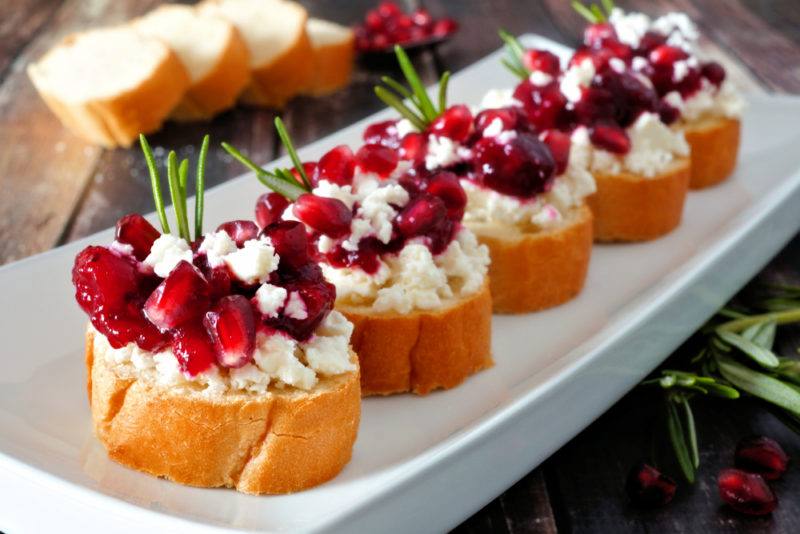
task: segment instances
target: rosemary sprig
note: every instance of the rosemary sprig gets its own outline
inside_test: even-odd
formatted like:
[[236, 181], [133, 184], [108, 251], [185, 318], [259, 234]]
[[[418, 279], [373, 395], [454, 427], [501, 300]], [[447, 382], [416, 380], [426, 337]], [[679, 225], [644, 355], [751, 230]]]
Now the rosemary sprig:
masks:
[[401, 70], [408, 85], [407, 87], [387, 75], [381, 78], [383, 86], [376, 86], [374, 90], [377, 97], [387, 105], [393, 108], [402, 116], [411, 122], [418, 131], [423, 131], [440, 115], [444, 112], [447, 106], [447, 88], [450, 77], [450, 71], [444, 73], [439, 82], [437, 105], [432, 101], [412, 63], [405, 52], [400, 46], [396, 45], [394, 50]]
[[595, 4], [586, 5], [576, 0], [571, 3], [574, 10], [589, 22], [593, 24], [606, 22], [615, 6], [612, 0], [601, 0], [602, 7]]
[[291, 140], [280, 117], [276, 117], [274, 123], [279, 136], [293, 163], [295, 169], [301, 178], [306, 189], [311, 190], [311, 184], [303, 165], [299, 158]]
[[502, 29], [497, 32], [505, 45], [507, 56], [500, 61], [507, 69], [521, 79], [527, 79], [532, 72], [524, 66], [523, 57], [525, 52], [524, 48], [517, 38], [505, 30]]
[[[189, 242], [192, 240], [189, 227], [187, 204], [187, 186], [189, 167], [189, 159], [184, 159], [178, 164], [176, 151], [170, 151], [167, 160], [167, 181], [176, 218], [176, 224], [179, 236]], [[149, 172], [155, 207], [164, 233], [170, 233], [170, 227], [162, 194], [161, 179], [152, 150], [144, 135], [140, 134], [139, 139]], [[209, 136], [205, 134], [198, 162], [196, 186], [195, 215], [195, 240], [202, 236], [203, 202], [205, 185], [204, 174], [209, 142]]]

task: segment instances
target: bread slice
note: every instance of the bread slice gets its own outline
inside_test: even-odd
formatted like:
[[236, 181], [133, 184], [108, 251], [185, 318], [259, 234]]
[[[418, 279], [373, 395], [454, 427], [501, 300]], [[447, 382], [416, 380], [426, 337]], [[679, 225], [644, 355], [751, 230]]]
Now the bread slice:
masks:
[[251, 79], [240, 99], [245, 103], [263, 106], [282, 107], [289, 99], [310, 87], [313, 75], [313, 53], [306, 29], [307, 11], [297, 3], [284, 0], [205, 0], [198, 6], [201, 12], [227, 19], [239, 30], [247, 45], [250, 55]]
[[250, 78], [249, 53], [244, 41], [234, 26], [224, 19], [203, 15], [193, 7], [176, 4], [165, 4], [133, 22], [135, 29], [148, 35], [163, 40], [178, 56], [190, 77], [190, 86], [182, 101], [172, 113], [173, 118], [180, 120], [193, 120], [208, 119], [220, 112], [233, 106]]
[[319, 96], [331, 93], [349, 84], [352, 74], [355, 52], [355, 36], [352, 29], [335, 23], [319, 19], [312, 18], [308, 20], [307, 29], [314, 56], [314, 63], [313, 78], [311, 84], [307, 91], [310, 95]]
[[740, 141], [740, 121], [734, 118], [720, 117], [703, 118], [686, 124], [682, 127], [691, 150], [691, 166], [690, 189], [699, 189], [715, 185], [723, 181], [731, 175], [736, 165]]
[[438, 388], [452, 388], [463, 382], [469, 376], [494, 364], [491, 355], [491, 297], [487, 284], [479, 292], [464, 299], [457, 300], [440, 309], [432, 311], [417, 311], [407, 314], [392, 312], [377, 313], [365, 306], [335, 306], [355, 325], [351, 341], [354, 351], [358, 354], [361, 372], [361, 395], [385, 395], [410, 391], [422, 395]]
[[71, 34], [49, 51], [39, 60], [28, 67], [29, 75], [39, 93], [54, 113], [77, 135], [92, 143], [108, 147], [129, 146], [140, 134], [157, 130], [175, 106], [182, 98], [189, 84], [189, 77], [177, 56], [163, 42], [139, 33], [127, 25]]
[[480, 242], [488, 246], [491, 259], [489, 274], [494, 313], [522, 313], [531, 312], [559, 305], [573, 298], [582, 290], [588, 269], [592, 245], [592, 214], [585, 205], [567, 214], [562, 224], [552, 229], [530, 232], [513, 226], [479, 223], [468, 223], [469, 228], [475, 232]]
[[586, 199], [594, 215], [594, 240], [603, 242], [616, 241], [630, 242], [651, 240], [667, 234], [680, 224], [689, 183], [690, 169], [690, 158], [681, 158], [676, 160], [661, 174], [651, 179], [625, 172], [613, 175], [594, 173], [597, 188], [596, 192]]
[[267, 395], [237, 394], [212, 399], [197, 393], [184, 394], [172, 389], [147, 384], [140, 380], [122, 380], [106, 363], [106, 355], [94, 353], [93, 329], [87, 331], [86, 356], [89, 401], [96, 435], [106, 448], [111, 459], [129, 467], [183, 484], [204, 487], [231, 487], [249, 494], [279, 494], [299, 491], [327, 481], [338, 474], [351, 457], [360, 419], [359, 375], [357, 371], [332, 377], [322, 378], [313, 391], [307, 392], [290, 388], [271, 390]]

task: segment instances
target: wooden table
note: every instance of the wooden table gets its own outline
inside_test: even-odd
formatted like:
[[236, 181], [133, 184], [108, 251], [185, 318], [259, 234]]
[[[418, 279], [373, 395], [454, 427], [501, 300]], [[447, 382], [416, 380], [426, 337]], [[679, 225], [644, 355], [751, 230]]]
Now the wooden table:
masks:
[[[123, 213], [152, 210], [146, 169], [138, 149], [105, 150], [85, 144], [66, 131], [42, 104], [25, 73], [25, 66], [69, 32], [121, 22], [153, 8], [160, 0], [6, 0], [0, 4], [0, 223], [0, 264], [20, 259], [113, 225]], [[717, 402], [696, 403], [703, 462], [695, 487], [682, 487], [673, 505], [647, 514], [627, 506], [622, 488], [627, 468], [646, 451], [645, 438], [655, 406], [651, 396], [632, 392], [546, 462], [460, 526], [458, 531], [586, 531], [609, 532], [634, 531], [800, 531], [800, 510], [796, 496], [800, 488], [800, 470], [794, 468], [777, 486], [783, 503], [770, 519], [744, 519], [719, 508], [714, 476], [720, 467], [728, 464], [737, 439], [750, 432], [763, 433], [778, 438], [796, 459], [800, 450], [800, 439], [755, 407], [741, 401], [736, 410]], [[690, 13], [705, 34], [704, 50], [725, 64], [732, 79], [748, 92], [800, 92], [800, 3], [796, 0], [629, 0], [620, 5], [653, 13], [676, 9]], [[534, 32], [567, 43], [577, 42], [583, 23], [565, 0], [525, 1], [499, 0], [429, 0], [424, 3], [435, 15], [451, 14], [463, 27], [451, 42], [418, 58], [417, 66], [429, 84], [445, 69], [458, 70], [499, 47], [494, 29], [502, 27], [513, 33]], [[256, 161], [266, 163], [280, 154], [272, 123], [275, 111], [240, 108], [226, 113], [207, 125], [170, 124], [149, 139], [154, 147], [177, 150], [180, 157], [192, 153], [203, 132], [247, 150]], [[385, 71], [360, 67], [350, 88], [324, 99], [296, 98], [281, 114], [296, 142], [302, 145], [334, 131], [382, 108], [371, 89]], [[314, 15], [350, 24], [356, 22], [376, 0], [322, 1], [303, 1]], [[797, 279], [800, 268], [800, 238], [796, 238], [760, 276], [770, 279]], [[210, 154], [208, 180], [213, 186], [241, 174], [241, 167], [215, 147]], [[782, 347], [787, 353], [797, 346], [798, 335], [783, 335]]]

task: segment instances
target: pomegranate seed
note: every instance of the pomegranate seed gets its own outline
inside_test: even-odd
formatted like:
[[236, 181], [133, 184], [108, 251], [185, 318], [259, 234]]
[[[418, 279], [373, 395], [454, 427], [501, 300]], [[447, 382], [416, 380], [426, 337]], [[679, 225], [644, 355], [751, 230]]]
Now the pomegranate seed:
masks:
[[709, 80], [713, 84], [719, 87], [725, 79], [726, 75], [725, 69], [717, 62], [711, 61], [703, 64], [701, 70], [702, 76]]
[[[285, 331], [299, 341], [304, 341], [311, 336], [327, 314], [332, 309], [335, 298], [335, 287], [322, 279], [321, 274], [317, 280], [302, 279], [286, 284], [286, 288], [289, 293], [297, 291], [305, 305], [306, 319], [297, 319], [281, 315], [273, 319], [267, 319], [264, 323]], [[312, 264], [316, 269], [320, 269], [316, 264]]]
[[437, 37], [444, 37], [449, 35], [458, 30], [458, 25], [455, 20], [449, 18], [445, 18], [439, 20], [435, 22], [432, 29], [431, 34]]
[[777, 506], [777, 499], [761, 475], [745, 472], [738, 469], [723, 469], [720, 474], [718, 480], [719, 493], [722, 500], [733, 509], [739, 512], [750, 515], [766, 515], [772, 512]]
[[579, 47], [573, 55], [568, 64], [569, 67], [582, 63], [585, 59], [589, 59], [594, 65], [596, 70], [599, 70], [607, 65], [611, 59], [617, 57], [609, 48], [590, 49], [584, 45], [584, 46]]
[[522, 103], [529, 121], [536, 130], [546, 130], [555, 127], [558, 119], [567, 104], [566, 98], [561, 92], [557, 82], [552, 82], [544, 86], [538, 86], [527, 80], [517, 85], [513, 97]]
[[557, 76], [560, 71], [560, 59], [554, 54], [545, 50], [540, 50], [532, 49], [525, 52], [522, 58], [523, 66], [530, 71], [540, 71], [548, 74], [552, 76]]
[[317, 196], [306, 192], [296, 200], [293, 207], [293, 213], [300, 220], [317, 231], [334, 238], [341, 237], [349, 232], [352, 218], [352, 213], [343, 202], [337, 199]]
[[624, 130], [617, 126], [611, 125], [604, 125], [600, 124], [593, 127], [590, 133], [590, 138], [593, 144], [610, 152], [617, 154], [626, 154], [630, 149], [630, 141]]
[[427, 191], [429, 194], [439, 198], [443, 201], [447, 211], [447, 218], [454, 221], [459, 221], [462, 219], [467, 202], [467, 197], [460, 183], [458, 177], [453, 173], [448, 171], [444, 171], [436, 174], [428, 181]]
[[648, 31], [641, 37], [637, 50], [637, 54], [647, 56], [652, 50], [666, 42], [666, 36], [657, 32]]
[[628, 475], [626, 483], [626, 491], [632, 503], [641, 507], [655, 507], [667, 505], [674, 497], [677, 487], [675, 481], [647, 463], [641, 462], [632, 468]]
[[366, 26], [369, 30], [377, 32], [383, 30], [383, 20], [379, 13], [375, 11], [368, 11], [365, 17], [365, 22]]
[[390, 19], [398, 16], [402, 14], [402, 11], [396, 3], [389, 1], [384, 1], [379, 5], [377, 9], [378, 13], [382, 18], [386, 19]]
[[207, 272], [206, 277], [210, 287], [210, 293], [212, 301], [215, 301], [224, 296], [230, 294], [232, 282], [232, 277], [227, 267], [223, 265], [211, 269]]
[[432, 23], [433, 19], [427, 10], [423, 8], [418, 8], [412, 13], [411, 17], [415, 25], [423, 27], [428, 26]]
[[407, 204], [396, 220], [399, 231], [406, 237], [413, 237], [422, 235], [438, 226], [441, 222], [445, 220], [447, 215], [447, 209], [443, 200], [437, 197], [426, 194], [423, 194]]
[[374, 144], [366, 144], [359, 149], [355, 156], [358, 164], [362, 171], [375, 173], [382, 177], [386, 177], [396, 168], [398, 161], [398, 153], [384, 145]]
[[216, 358], [213, 343], [203, 325], [199, 322], [193, 322], [175, 329], [172, 340], [172, 349], [181, 370], [191, 376], [195, 376], [209, 369], [214, 365]]
[[600, 47], [605, 40], [612, 39], [617, 39], [616, 33], [612, 25], [608, 23], [594, 23], [587, 26], [584, 31], [584, 44], [591, 47]]
[[410, 198], [413, 198], [419, 195], [426, 188], [426, 184], [423, 178], [415, 173], [413, 174], [407, 174], [401, 177], [398, 182], [409, 194]]
[[251, 305], [247, 298], [241, 295], [232, 295], [221, 298], [213, 309], [207, 312], [203, 321], [207, 331], [213, 342], [216, 355], [216, 359], [220, 366], [228, 368], [236, 368], [244, 366], [251, 361], [255, 348], [255, 319]]
[[568, 165], [571, 143], [571, 139], [568, 134], [555, 130], [547, 130], [541, 137], [542, 141], [547, 145], [551, 152], [556, 166], [556, 175], [563, 174], [566, 170]]
[[522, 125], [519, 111], [515, 108], [507, 107], [508, 108], [487, 109], [480, 112], [475, 119], [475, 128], [476, 132], [482, 135], [484, 130], [496, 120], [501, 120], [503, 130], [516, 130]]
[[363, 134], [363, 141], [367, 144], [378, 144], [395, 149], [399, 147], [400, 140], [399, 140], [396, 126], [397, 120], [388, 120], [372, 124], [367, 127]]
[[657, 106], [657, 110], [659, 114], [661, 121], [668, 125], [674, 123], [680, 116], [680, 112], [675, 108], [665, 102], [661, 101]]
[[72, 273], [72, 278], [76, 291], [76, 299], [81, 308], [89, 315], [99, 311], [120, 311], [127, 308], [132, 299], [136, 298], [139, 287], [139, 278], [137, 269], [132, 260], [118, 256], [105, 247], [91, 246], [81, 251], [76, 257]]
[[474, 145], [473, 149], [476, 172], [486, 186], [502, 193], [526, 198], [547, 190], [553, 178], [555, 170], [555, 161], [547, 146], [532, 134], [520, 133], [508, 143], [502, 144], [491, 138], [483, 138]]
[[410, 132], [402, 140], [400, 145], [399, 154], [400, 159], [413, 162], [417, 166], [423, 162], [427, 153], [428, 139], [426, 135], [415, 132]]
[[345, 145], [340, 145], [335, 147], [325, 154], [317, 163], [314, 182], [317, 183], [321, 180], [325, 180], [342, 186], [351, 184], [354, 175], [355, 167], [355, 159], [353, 153], [349, 147]]
[[187, 322], [203, 314], [210, 304], [210, 286], [198, 268], [186, 261], [181, 261], [170, 273], [168, 277], [155, 289], [144, 304], [144, 314], [154, 325], [163, 331], [168, 330]]
[[576, 114], [582, 119], [584, 124], [591, 124], [606, 119], [613, 120], [621, 126], [626, 127], [633, 123], [643, 111], [654, 111], [658, 104], [658, 96], [652, 88], [644, 84], [639, 78], [626, 72], [620, 73], [609, 67], [604, 67], [594, 79], [591, 87], [585, 94], [583, 99], [576, 107]]
[[[316, 172], [316, 168], [317, 164], [313, 162], [302, 162], [304, 172], [311, 182], [311, 186], [316, 185], [314, 182], [314, 177]], [[294, 178], [299, 184], [304, 185], [302, 178], [295, 168], [291, 168], [290, 172]]]
[[296, 221], [281, 221], [265, 228], [263, 234], [270, 238], [276, 251], [279, 256], [279, 269], [283, 271], [286, 266], [293, 270], [297, 269], [309, 262], [308, 245], [308, 241], [305, 227], [300, 223]]
[[90, 315], [91, 322], [96, 329], [105, 336], [113, 348], [121, 348], [130, 343], [134, 343], [144, 350], [156, 352], [162, 349], [169, 341], [169, 337], [162, 333], [144, 317], [140, 310], [129, 310], [128, 313], [123, 313], [100, 311]]
[[[618, 40], [613, 38], [609, 39], [605, 39], [600, 43], [598, 52], [602, 57], [605, 53], [609, 53], [613, 57], [620, 59], [626, 62], [633, 56], [633, 52], [631, 48]], [[609, 62], [604, 60], [603, 64], [607, 64]]]
[[145, 218], [138, 214], [129, 214], [119, 219], [116, 226], [116, 240], [132, 246], [134, 255], [138, 261], [142, 261], [149, 255], [152, 245], [161, 234]]
[[767, 480], [776, 480], [786, 471], [789, 458], [780, 445], [773, 439], [763, 436], [751, 436], [742, 439], [737, 446], [735, 454], [735, 466], [746, 471], [759, 474]]
[[372, 37], [370, 48], [374, 50], [381, 50], [387, 48], [390, 43], [388, 39], [385, 35], [381, 34], [377, 34]]
[[671, 66], [678, 61], [687, 59], [688, 55], [685, 51], [679, 48], [667, 45], [661, 45], [653, 49], [649, 54], [649, 59], [651, 63], [657, 66]]
[[235, 220], [221, 224], [216, 231], [225, 231], [235, 242], [238, 247], [242, 247], [245, 241], [257, 238], [259, 230], [258, 226], [254, 222], [247, 220]]
[[280, 220], [284, 212], [290, 203], [284, 196], [274, 192], [269, 192], [259, 196], [256, 202], [255, 215], [259, 227], [264, 228]]
[[429, 132], [439, 136], [446, 137], [458, 142], [464, 142], [472, 134], [473, 126], [473, 118], [468, 106], [458, 104], [448, 108], [432, 122], [429, 128]]

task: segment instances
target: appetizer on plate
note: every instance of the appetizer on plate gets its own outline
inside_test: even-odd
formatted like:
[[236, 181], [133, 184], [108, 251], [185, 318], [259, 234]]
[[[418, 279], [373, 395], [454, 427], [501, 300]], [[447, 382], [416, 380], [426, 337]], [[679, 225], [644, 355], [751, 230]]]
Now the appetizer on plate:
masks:
[[642, 13], [626, 12], [618, 8], [609, 9], [605, 12], [596, 8], [590, 13], [582, 12], [591, 23], [585, 31], [585, 46], [596, 54], [621, 59], [635, 71], [648, 77], [661, 100], [661, 117], [676, 130], [683, 131], [691, 149], [691, 170], [690, 187], [694, 189], [712, 186], [726, 179], [735, 168], [740, 140], [740, 119], [744, 104], [742, 97], [726, 77], [726, 71], [718, 62], [702, 60], [697, 48], [699, 33], [697, 27], [685, 13], [669, 13], [654, 19]]
[[132, 468], [184, 484], [206, 487], [232, 487], [247, 493], [285, 493], [305, 489], [334, 477], [350, 459], [360, 417], [359, 363], [348, 342], [353, 327], [341, 313], [332, 310], [336, 289], [324, 279], [320, 268], [306, 252], [306, 234], [301, 223], [287, 222], [260, 229], [251, 221], [231, 221], [206, 234], [202, 232], [203, 171], [209, 138], [205, 138], [199, 162], [194, 238], [190, 231], [186, 202], [187, 160], [178, 165], [174, 152], [168, 157], [168, 179], [178, 226], [172, 233], [165, 213], [158, 172], [146, 140], [142, 137], [163, 234], [140, 215], [127, 215], [118, 221], [115, 241], [108, 246], [89, 246], [77, 255], [72, 273], [78, 304], [91, 317], [86, 336], [88, 391], [95, 433], [113, 460]]
[[423, 395], [437, 388], [453, 388], [475, 372], [493, 365], [490, 352], [491, 300], [486, 276], [489, 252], [461, 222], [466, 198], [458, 180], [450, 173], [416, 173], [399, 160], [395, 151], [378, 143], [368, 143], [354, 153], [345, 145], [334, 147], [316, 163], [301, 163], [279, 119], [275, 124], [294, 163], [294, 170], [265, 171], [227, 144], [226, 149], [249, 168], [273, 191], [258, 198], [255, 214], [261, 227], [303, 223], [307, 229], [312, 255], [320, 264], [325, 277], [336, 286], [336, 306], [354, 325], [352, 344], [360, 360], [362, 394], [367, 395], [412, 392]]
[[[418, 174], [449, 175], [461, 184], [467, 196], [464, 224], [489, 248], [491, 259], [489, 274], [494, 311], [500, 313], [531, 312], [563, 303], [579, 293], [585, 281], [592, 246], [592, 216], [584, 201], [595, 189], [594, 182], [578, 152], [571, 151], [569, 136], [556, 131], [540, 136], [525, 117], [523, 109], [498, 92], [489, 95], [482, 110], [475, 115], [469, 107], [460, 104], [448, 106], [445, 99], [448, 73], [441, 80], [438, 107], [431, 102], [405, 54], [398, 48], [397, 55], [413, 94], [393, 79], [384, 79], [385, 87], [376, 88], [378, 96], [401, 113], [403, 119], [373, 124], [364, 134], [364, 141], [381, 144], [397, 152], [397, 157]], [[403, 104], [402, 97], [407, 97], [410, 105]]]
[[510, 53], [506, 65], [523, 80], [507, 97], [522, 107], [532, 128], [545, 138], [555, 132], [569, 136], [572, 157], [593, 174], [598, 190], [587, 199], [594, 215], [594, 238], [599, 241], [642, 241], [660, 237], [679, 225], [687, 192], [690, 168], [689, 149], [682, 132], [671, 129], [662, 118], [665, 103], [661, 102], [649, 79], [632, 69], [626, 62], [599, 49], [583, 46], [576, 51], [565, 70], [561, 69], [556, 56], [544, 50], [525, 50], [511, 35], [501, 32]]

